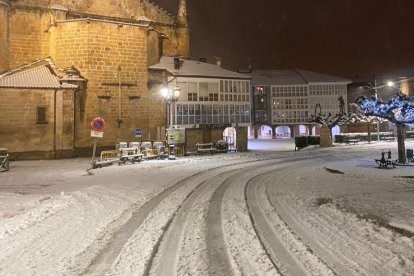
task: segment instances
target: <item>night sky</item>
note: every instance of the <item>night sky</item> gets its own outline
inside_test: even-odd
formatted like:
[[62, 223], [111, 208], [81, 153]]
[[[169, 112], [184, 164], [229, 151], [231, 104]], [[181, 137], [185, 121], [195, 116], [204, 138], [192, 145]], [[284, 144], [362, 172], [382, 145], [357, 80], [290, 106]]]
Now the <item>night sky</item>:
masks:
[[[212, 64], [220, 57], [224, 68], [236, 70], [245, 69], [250, 65], [255, 69], [290, 69], [295, 68], [346, 77], [376, 75], [405, 67], [414, 65], [414, 0], [246, 0], [187, 0], [187, 7], [190, 24], [190, 54], [193, 59], [204, 57]], [[175, 15], [177, 11], [178, 0], [156, 0], [155, 2]]]

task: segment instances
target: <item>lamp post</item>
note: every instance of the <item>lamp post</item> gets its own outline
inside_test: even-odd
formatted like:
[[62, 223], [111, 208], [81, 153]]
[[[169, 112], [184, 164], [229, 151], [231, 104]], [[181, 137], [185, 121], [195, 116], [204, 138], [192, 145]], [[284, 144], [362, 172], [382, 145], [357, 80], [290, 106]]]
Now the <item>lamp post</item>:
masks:
[[[379, 143], [380, 139], [379, 128], [380, 126], [379, 119], [377, 118], [376, 126], [377, 128], [377, 140]], [[376, 83], [376, 79], [374, 79], [374, 84], [375, 98], [377, 102], [378, 98]]]
[[[388, 81], [387, 84], [379, 86], [376, 85], [376, 79], [374, 79], [374, 85], [373, 87], [371, 83], [369, 83], [369, 86], [362, 86], [362, 88], [367, 88], [371, 90], [374, 90], [375, 99], [378, 100], [378, 90], [379, 88], [388, 87], [393, 87], [394, 83], [392, 81]], [[379, 130], [380, 124], [379, 120], [378, 119], [376, 124], [377, 132], [377, 140], [379, 143], [380, 139]]]
[[168, 159], [171, 160], [175, 160], [174, 147], [175, 147], [174, 140], [174, 136], [173, 115], [173, 104], [177, 101], [180, 94], [180, 89], [178, 86], [174, 86], [172, 89], [169, 87], [164, 87], [160, 90], [162, 95], [165, 99], [169, 107], [169, 132], [167, 136], [168, 137], [168, 141], [169, 150]]

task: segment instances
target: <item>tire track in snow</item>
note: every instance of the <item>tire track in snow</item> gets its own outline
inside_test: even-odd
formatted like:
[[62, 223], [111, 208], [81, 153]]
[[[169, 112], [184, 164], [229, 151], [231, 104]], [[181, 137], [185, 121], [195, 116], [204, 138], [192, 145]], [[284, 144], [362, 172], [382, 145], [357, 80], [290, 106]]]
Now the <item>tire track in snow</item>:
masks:
[[[279, 215], [300, 237], [312, 250], [315, 254], [331, 267], [334, 272], [340, 275], [356, 274], [369, 275], [375, 275], [379, 273], [395, 274], [395, 270], [388, 270], [389, 266], [384, 266], [386, 260], [381, 257], [385, 253], [381, 252], [380, 256], [376, 256], [378, 252], [386, 247], [386, 243], [373, 244], [372, 237], [381, 236], [375, 231], [370, 231], [370, 225], [364, 228], [364, 223], [350, 215], [344, 214], [333, 206], [324, 205], [315, 210], [308, 210], [308, 206], [303, 206], [297, 205], [291, 196], [278, 195], [279, 191], [286, 191], [287, 187], [283, 187], [282, 183], [285, 178], [289, 178], [293, 175], [290, 170], [278, 175], [280, 181], [275, 185], [270, 182], [266, 184], [268, 190], [273, 194], [269, 197], [269, 201]], [[305, 176], [307, 170], [315, 170], [314, 166], [300, 173]], [[360, 230], [365, 228], [370, 232], [368, 235]], [[392, 254], [385, 254], [385, 256], [395, 256]], [[392, 261], [399, 260], [391, 257]], [[332, 245], [342, 245], [338, 247]], [[358, 226], [353, 225], [361, 223]], [[286, 182], [290, 183], [291, 179]]]
[[210, 275], [233, 275], [233, 271], [227, 251], [226, 244], [224, 238], [222, 224], [221, 205], [223, 200], [224, 194], [226, 190], [231, 183], [230, 181], [226, 180], [220, 186], [213, 195], [208, 212], [207, 219], [207, 247], [208, 257], [209, 271]]
[[[286, 166], [286, 161], [291, 162], [307, 159], [309, 157], [291, 158], [282, 161], [260, 166], [254, 169], [245, 170], [240, 174], [225, 181], [221, 187], [227, 191], [216, 192], [217, 203], [215, 209], [212, 203], [210, 213], [213, 219], [207, 226], [217, 233], [210, 239], [215, 241], [214, 246], [209, 246], [209, 260], [217, 270], [209, 273], [213, 275], [227, 275], [225, 271], [220, 271], [221, 262], [214, 263], [215, 260], [222, 260], [227, 256], [222, 253], [227, 251], [230, 258], [230, 262], [234, 267], [234, 273], [238, 275], [251, 275], [260, 271], [267, 275], [278, 275], [282, 274], [280, 270], [281, 262], [272, 262], [267, 253], [265, 247], [261, 244], [248, 213], [245, 195], [245, 187], [250, 179], [274, 169], [276, 165], [279, 168]], [[306, 270], [300, 270], [302, 275], [307, 275]]]
[[207, 192], [206, 190], [213, 189], [213, 191], [223, 182], [223, 178], [227, 178], [227, 175], [232, 175], [238, 172], [239, 169], [219, 174], [201, 183], [189, 196], [179, 209], [163, 238], [159, 254], [157, 254], [154, 266], [150, 271], [150, 275], [166, 275], [164, 276], [176, 275], [178, 264], [179, 253], [184, 237], [185, 228], [188, 223], [188, 218], [194, 205], [201, 195]]
[[[183, 243], [185, 228], [192, 222], [188, 222], [190, 214], [193, 210], [194, 206], [201, 196], [201, 194], [210, 193], [212, 198], [214, 198], [213, 194], [217, 195], [218, 190], [223, 189], [222, 187], [232, 176], [245, 170], [254, 170], [264, 165], [260, 164], [262, 160], [254, 162], [252, 167], [250, 161], [244, 168], [240, 168], [240, 164], [238, 164], [236, 169], [227, 170], [199, 184], [189, 195], [177, 211], [172, 222], [169, 226], [162, 239], [158, 254], [155, 257], [156, 261], [149, 261], [154, 266], [149, 273], [151, 275], [175, 275], [179, 265], [178, 264], [179, 253]], [[218, 266], [214, 265], [209, 265], [210, 273], [212, 268], [215, 269], [220, 267]], [[205, 204], [211, 204], [206, 209], [212, 209], [211, 202], [206, 202]], [[208, 211], [207, 213], [206, 224], [209, 225]], [[232, 273], [230, 268], [226, 269], [226, 273]], [[216, 256], [212, 262], [216, 262], [217, 254]], [[215, 215], [219, 212], [210, 212]], [[265, 164], [270, 161], [264, 160]], [[219, 266], [223, 268], [224, 263]], [[270, 162], [274, 163], [274, 158]], [[219, 198], [217, 202], [221, 202]], [[180, 264], [184, 267], [186, 265]]]
[[270, 203], [266, 190], [263, 184], [276, 179], [280, 172], [275, 171], [271, 171], [250, 179], [245, 187], [245, 195], [250, 217], [255, 229], [256, 233], [266, 250], [269, 256], [274, 263], [281, 263], [281, 270], [289, 275], [306, 275], [310, 273], [313, 275], [336, 275], [325, 263], [312, 253], [312, 249], [305, 245], [280, 216], [278, 216], [277, 212]]
[[[317, 236], [304, 226], [301, 218], [296, 214], [297, 210], [288, 205], [293, 203], [286, 203], [280, 196], [275, 196], [280, 187], [284, 188], [279, 184], [283, 182], [285, 177], [296, 175], [291, 172], [298, 169], [296, 167], [292, 167], [292, 169], [281, 172], [273, 177], [279, 177], [279, 182], [269, 181], [263, 184], [266, 186], [266, 195], [270, 204], [272, 209], [276, 210], [278, 215], [292, 230], [300, 239], [307, 246], [311, 249], [313, 253], [327, 265], [335, 274], [342, 275], [346, 275], [351, 272], [356, 274], [356, 271], [352, 270], [356, 263], [339, 255], [335, 252], [331, 250], [322, 243], [318, 241]], [[273, 196], [269, 196], [269, 190], [273, 188]]]
[[239, 275], [256, 275], [259, 270], [264, 275], [281, 275], [278, 265], [271, 261], [265, 249], [260, 242], [254, 229], [248, 214], [244, 193], [244, 187], [248, 180], [266, 171], [267, 168], [273, 169], [277, 164], [272, 163], [253, 170], [247, 170], [231, 179], [221, 203], [221, 211], [222, 217], [220, 222], [223, 233], [223, 240], [227, 247], [227, 251], [231, 259], [231, 262], [234, 267], [234, 274]]
[[[162, 202], [170, 197], [179, 189], [190, 184], [199, 182], [207, 179], [221, 170], [225, 170], [233, 166], [239, 166], [242, 164], [248, 164], [263, 160], [269, 160], [274, 158], [260, 158], [262, 159], [250, 160], [240, 163], [231, 164], [212, 168], [186, 177], [178, 181], [170, 187], [151, 199], [135, 212], [132, 215], [128, 222], [123, 225], [112, 238], [110, 243], [100, 252], [89, 266], [82, 274], [85, 275], [102, 275], [110, 271], [114, 261], [116, 261], [125, 245], [135, 232], [144, 222], [149, 216]], [[148, 273], [150, 268], [147, 266], [151, 264], [157, 250], [160, 242], [173, 217], [171, 217], [163, 226], [162, 232], [154, 246], [152, 254], [148, 258], [145, 271]], [[195, 189], [193, 187], [186, 193], [190, 193]]]
[[114, 234], [110, 242], [103, 251], [101, 251], [83, 274], [84, 275], [104, 275], [110, 268], [114, 260], [117, 258], [126, 242], [140, 226], [148, 216], [150, 212], [154, 210], [161, 202], [175, 191], [188, 183], [194, 181], [199, 177], [200, 177], [207, 172], [199, 172], [180, 180], [170, 187], [157, 195], [148, 201], [140, 208], [132, 214], [131, 218]]

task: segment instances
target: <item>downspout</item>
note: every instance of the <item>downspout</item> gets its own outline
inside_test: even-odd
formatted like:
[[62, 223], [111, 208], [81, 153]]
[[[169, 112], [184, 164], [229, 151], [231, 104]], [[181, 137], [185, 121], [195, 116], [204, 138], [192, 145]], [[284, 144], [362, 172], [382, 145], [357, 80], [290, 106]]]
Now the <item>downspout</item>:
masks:
[[[76, 128], [77, 124], [76, 119], [77, 121], [76, 113], [76, 109], [77, 95], [82, 92], [81, 91], [80, 89], [76, 89], [74, 92], [73, 109], [73, 126], [72, 124], [73, 130], [73, 146], [72, 153], [76, 154]], [[72, 157], [74, 157], [73, 155]]]
[[57, 124], [56, 125], [57, 110], [56, 106], [57, 100], [57, 89], [55, 89], [54, 94], [54, 108], [53, 131], [53, 158], [56, 159], [56, 146]]
[[118, 129], [121, 128], [122, 120], [122, 105], [121, 107], [122, 101], [121, 103], [122, 98], [122, 94], [121, 89], [122, 89], [121, 76], [121, 67], [119, 64], [118, 69], [118, 116], [117, 121], [118, 125]]

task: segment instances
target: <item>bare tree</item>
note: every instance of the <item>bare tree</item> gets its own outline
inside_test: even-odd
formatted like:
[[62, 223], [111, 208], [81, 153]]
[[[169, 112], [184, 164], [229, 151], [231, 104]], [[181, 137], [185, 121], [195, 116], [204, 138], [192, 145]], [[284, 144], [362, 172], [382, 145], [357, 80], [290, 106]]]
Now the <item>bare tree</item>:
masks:
[[[312, 122], [320, 124], [328, 128], [331, 136], [332, 137], [332, 129], [336, 126], [340, 126], [345, 124], [348, 123], [348, 116], [345, 111], [345, 107], [344, 100], [342, 96], [341, 95], [338, 99], [339, 105], [339, 110], [340, 111], [335, 114], [330, 113], [324, 113], [323, 114], [320, 103], [316, 104], [314, 114], [311, 114], [309, 120], [308, 118], [308, 122]], [[331, 145], [332, 143], [332, 139], [331, 140]]]

